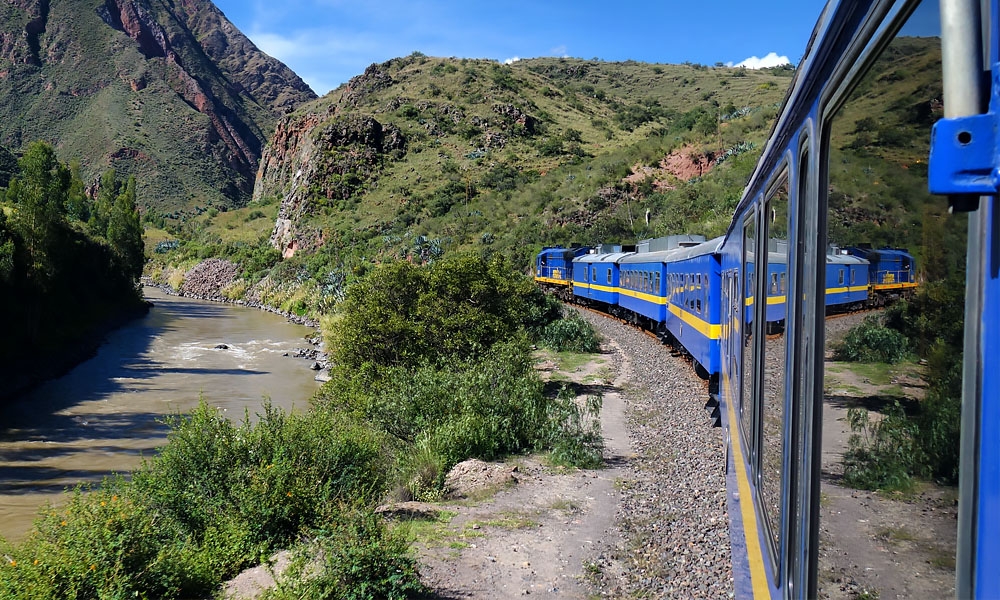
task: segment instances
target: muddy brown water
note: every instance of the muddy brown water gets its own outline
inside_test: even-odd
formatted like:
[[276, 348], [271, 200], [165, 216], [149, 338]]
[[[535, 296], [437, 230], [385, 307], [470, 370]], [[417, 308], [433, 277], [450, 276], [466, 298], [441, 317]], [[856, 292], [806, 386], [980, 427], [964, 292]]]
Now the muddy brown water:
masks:
[[[295, 349], [307, 347], [305, 337], [313, 330], [290, 323], [280, 316], [257, 310], [167, 295], [154, 288], [145, 288], [146, 297], [155, 304], [147, 315], [110, 334], [95, 356], [62, 377], [46, 383], [0, 409], [0, 536], [12, 542], [23, 538], [41, 506], [64, 502], [63, 490], [82, 482], [99, 483], [107, 474], [127, 472], [165, 443], [167, 430], [162, 421], [164, 416], [196, 408], [200, 397], [238, 422], [247, 410], [254, 416], [266, 398], [284, 410], [303, 409], [318, 386], [308, 360], [291, 357]], [[215, 348], [224, 343], [229, 349]]]

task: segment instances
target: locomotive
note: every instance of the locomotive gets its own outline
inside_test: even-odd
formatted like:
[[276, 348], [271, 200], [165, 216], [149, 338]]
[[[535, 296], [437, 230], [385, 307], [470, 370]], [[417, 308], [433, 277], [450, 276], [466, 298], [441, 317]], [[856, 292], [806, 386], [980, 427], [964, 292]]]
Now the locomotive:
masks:
[[[830, 0], [822, 11], [766, 143], [724, 236], [711, 240], [657, 240], [643, 245], [543, 249], [536, 259], [535, 278], [567, 299], [593, 305], [656, 332], [660, 338], [685, 350], [710, 383], [709, 401], [724, 432], [734, 585], [737, 598], [811, 598], [817, 596], [818, 576], [825, 322], [828, 312], [890, 302], [913, 292], [918, 284], [913, 256], [903, 249], [852, 246], [827, 252], [831, 227], [844, 227], [851, 220], [829, 216], [848, 199], [877, 227], [895, 217], [878, 215], [886, 204], [871, 201], [895, 182], [920, 176], [921, 186], [896, 186], [894, 197], [967, 215], [965, 315], [955, 590], [959, 598], [1000, 598], [1000, 449], [988, 429], [1000, 422], [1000, 370], [988, 367], [1000, 353], [1000, 150], [996, 134], [1000, 105], [1000, 0]], [[882, 231], [894, 234], [920, 221], [901, 222]], [[932, 46], [934, 55], [920, 63], [916, 49]]]

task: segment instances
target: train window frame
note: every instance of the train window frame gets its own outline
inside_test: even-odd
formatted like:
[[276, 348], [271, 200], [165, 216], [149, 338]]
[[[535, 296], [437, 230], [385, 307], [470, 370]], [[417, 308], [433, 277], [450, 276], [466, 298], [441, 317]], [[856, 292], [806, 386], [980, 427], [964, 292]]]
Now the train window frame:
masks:
[[838, 285], [843, 286], [845, 281], [844, 268], [840, 267], [842, 268], [838, 268]]
[[607, 284], [610, 286], [612, 283], [612, 270], [609, 266], [606, 272], [607, 274]]
[[[787, 376], [789, 371], [788, 353], [790, 338], [782, 331], [779, 338], [768, 335], [771, 331], [767, 321], [769, 296], [777, 296], [778, 273], [772, 271], [772, 265], [780, 265], [779, 250], [782, 246], [775, 243], [775, 252], [770, 251], [772, 238], [777, 240], [774, 231], [776, 224], [776, 202], [785, 202], [784, 242], [784, 265], [787, 272], [790, 255], [791, 216], [790, 211], [795, 191], [790, 174], [793, 170], [791, 156], [785, 155], [773, 171], [759, 205], [758, 243], [764, 262], [755, 261], [755, 269], [760, 271], [757, 284], [766, 288], [768, 293], [761, 296], [764, 300], [756, 313], [756, 331], [760, 333], [755, 351], [758, 353], [754, 364], [753, 383], [755, 413], [753, 439], [756, 452], [752, 464], [757, 490], [755, 500], [764, 528], [765, 547], [779, 581], [783, 581], [782, 570], [788, 565], [787, 544], [783, 534], [788, 517], [788, 506], [783, 497], [790, 487], [789, 468], [786, 452], [790, 430], [786, 423], [789, 417]], [[774, 377], [774, 372], [778, 372], [777, 393], [771, 394], [775, 381], [767, 381], [768, 376]], [[778, 501], [769, 511], [767, 487], [772, 485], [770, 498]], [[765, 428], [775, 420], [779, 425], [770, 433], [765, 432]], [[778, 411], [778, 419], [768, 419], [767, 411]], [[773, 444], [766, 441], [775, 435], [779, 443]], [[768, 470], [767, 463], [776, 468], [776, 473]], [[766, 451], [777, 449], [776, 456]], [[787, 295], [784, 300], [787, 312]], [[776, 351], [769, 351], [773, 344]]]

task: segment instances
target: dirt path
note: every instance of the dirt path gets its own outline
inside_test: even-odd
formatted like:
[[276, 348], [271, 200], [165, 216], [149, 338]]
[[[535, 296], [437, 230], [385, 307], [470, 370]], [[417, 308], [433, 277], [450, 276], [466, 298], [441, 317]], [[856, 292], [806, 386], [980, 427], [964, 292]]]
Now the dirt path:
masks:
[[[821, 528], [819, 590], [821, 598], [851, 600], [862, 598], [885, 600], [899, 598], [928, 599], [954, 597], [954, 568], [957, 516], [955, 489], [924, 484], [908, 496], [857, 490], [841, 485], [843, 470], [842, 461], [851, 433], [847, 418], [848, 410], [854, 406], [877, 412], [885, 402], [884, 398], [905, 388], [904, 396], [912, 399], [922, 396], [921, 384], [909, 373], [894, 376], [888, 385], [881, 385], [828, 357], [826, 367], [823, 439], [823, 479], [821, 485]], [[864, 315], [852, 315], [828, 322], [828, 340], [835, 341]]]
[[[628, 358], [612, 343], [613, 353], [622, 361], [612, 361], [607, 353], [565, 375], [587, 393], [602, 392], [601, 424], [605, 445], [605, 468], [600, 470], [558, 472], [531, 458], [518, 461], [517, 484], [508, 488], [481, 502], [446, 503], [435, 505], [438, 510], [457, 513], [449, 521], [443, 539], [417, 544], [422, 580], [441, 598], [497, 599], [525, 596], [540, 598], [585, 598], [591, 593], [586, 581], [587, 567], [606, 542], [620, 501], [616, 483], [621, 476], [621, 467], [631, 454], [624, 416], [624, 401], [619, 391], [629, 371]], [[617, 371], [614, 381], [596, 382], [612, 370]]]

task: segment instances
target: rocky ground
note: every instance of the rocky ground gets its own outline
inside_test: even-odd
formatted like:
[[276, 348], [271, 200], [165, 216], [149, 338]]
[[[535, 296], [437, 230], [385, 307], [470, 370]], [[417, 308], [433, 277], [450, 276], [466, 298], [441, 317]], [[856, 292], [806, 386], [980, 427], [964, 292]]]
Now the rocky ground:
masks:
[[[883, 493], [852, 489], [841, 484], [843, 469], [841, 459], [851, 433], [846, 413], [852, 406], [874, 408], [869, 399], [879, 396], [879, 388], [863, 377], [854, 377], [849, 372], [827, 377], [825, 388], [820, 534], [819, 598], [839, 600], [910, 598], [914, 599], [955, 597], [954, 565], [957, 529], [957, 493], [955, 489], [922, 482], [912, 494]], [[827, 319], [828, 347], [864, 318], [865, 312]], [[896, 379], [910, 398], [922, 397], [923, 383], [909, 376]], [[828, 374], [831, 357], [828, 351]]]

